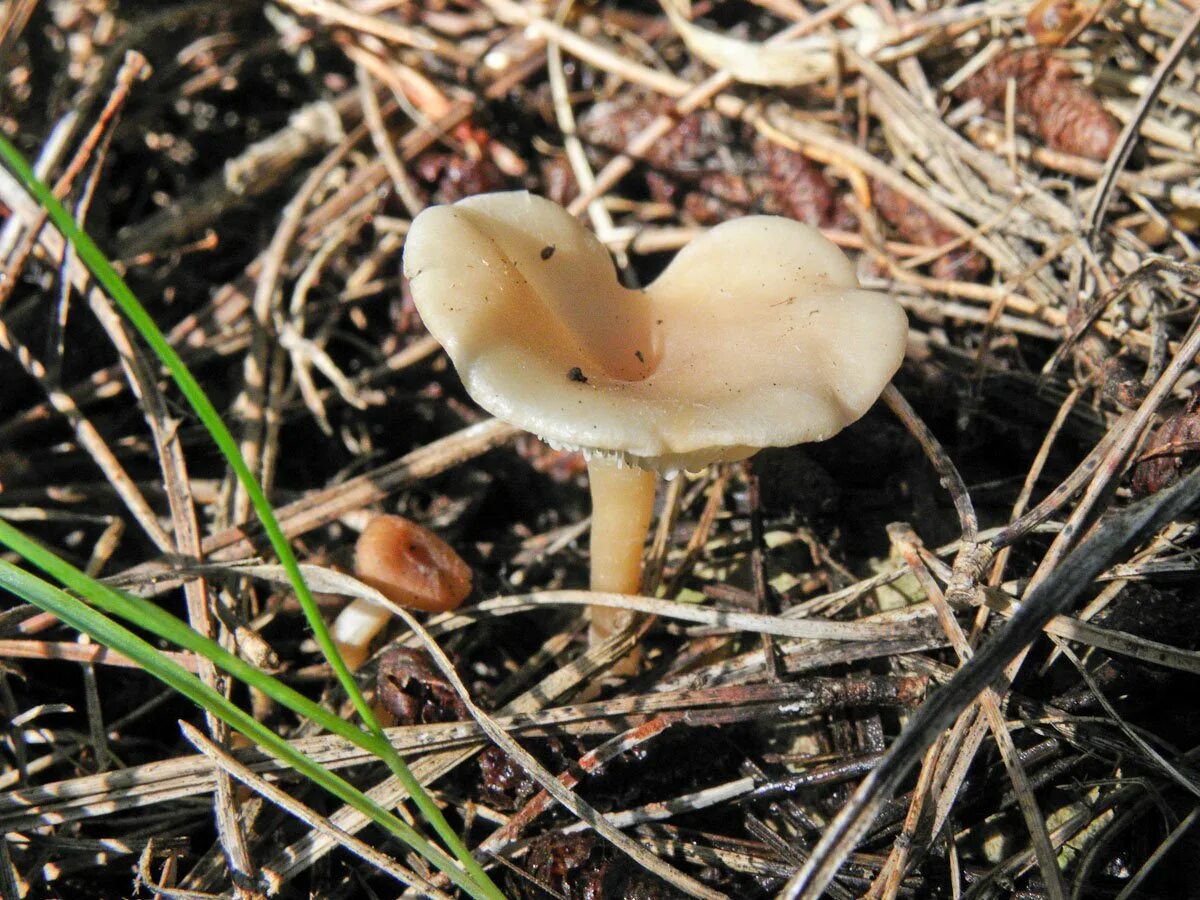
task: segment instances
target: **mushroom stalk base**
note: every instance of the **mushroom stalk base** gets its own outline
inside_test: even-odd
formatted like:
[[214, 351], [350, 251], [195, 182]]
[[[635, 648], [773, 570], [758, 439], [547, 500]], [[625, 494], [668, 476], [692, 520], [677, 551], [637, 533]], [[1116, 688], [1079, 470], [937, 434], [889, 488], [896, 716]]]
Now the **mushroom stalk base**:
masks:
[[[591, 563], [590, 587], [593, 591], [629, 594], [640, 593], [643, 550], [652, 515], [657, 475], [653, 472], [603, 459], [592, 459], [588, 464], [593, 509], [590, 541]], [[589, 644], [595, 646], [632, 622], [633, 614], [627, 611], [606, 607], [589, 607], [590, 620]], [[637, 669], [637, 653], [626, 658], [613, 671], [628, 675]]]
[[364, 598], [356, 598], [339, 613], [331, 628], [331, 635], [344, 662], [351, 671], [357, 670], [370, 655], [370, 643], [388, 623], [393, 614], [387, 608]]

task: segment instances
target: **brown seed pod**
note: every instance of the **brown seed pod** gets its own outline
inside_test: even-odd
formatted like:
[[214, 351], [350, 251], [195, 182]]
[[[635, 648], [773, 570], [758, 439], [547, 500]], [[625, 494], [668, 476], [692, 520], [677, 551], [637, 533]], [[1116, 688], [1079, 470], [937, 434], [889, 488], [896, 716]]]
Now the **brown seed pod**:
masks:
[[998, 112], [1004, 109], [1008, 81], [1014, 81], [1017, 112], [1031, 121], [1033, 127], [1051, 148], [1094, 160], [1106, 160], [1120, 134], [1119, 124], [1104, 108], [1093, 90], [1079, 81], [1066, 63], [1052, 55], [1048, 48], [1003, 53], [962, 85], [955, 94], [964, 99], [978, 99], [989, 111]]
[[405, 518], [394, 515], [382, 515], [371, 521], [358, 539], [355, 550], [355, 570], [358, 578], [378, 590], [395, 603], [409, 608], [441, 613], [457, 608], [470, 592], [472, 584], [472, 570], [450, 546], [430, 531]]
[[[903, 239], [912, 243], [933, 248], [953, 242], [957, 235], [940, 225], [927, 211], [881, 181], [872, 179], [870, 186], [875, 209], [884, 220], [894, 227]], [[932, 263], [931, 270], [935, 277], [948, 280], [975, 281], [987, 270], [987, 260], [972, 247], [956, 247]]]
[[1200, 453], [1200, 398], [1193, 397], [1185, 408], [1166, 418], [1149, 440], [1134, 469], [1132, 484], [1134, 494], [1139, 497], [1151, 495], [1168, 487], [1177, 482], [1187, 470], [1194, 466]]
[[766, 183], [760, 187], [767, 200], [767, 212], [784, 215], [815, 226], [828, 226], [834, 220], [837, 191], [818, 166], [800, 153], [775, 143], [760, 134], [754, 141], [753, 150], [756, 159], [762, 168]]

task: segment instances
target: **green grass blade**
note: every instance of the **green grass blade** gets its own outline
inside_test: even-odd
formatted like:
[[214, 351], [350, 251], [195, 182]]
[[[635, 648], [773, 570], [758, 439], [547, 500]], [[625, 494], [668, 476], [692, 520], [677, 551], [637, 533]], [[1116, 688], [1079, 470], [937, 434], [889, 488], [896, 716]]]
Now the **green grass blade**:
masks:
[[78, 631], [134, 660], [139, 666], [275, 755], [306, 777], [394, 834], [449, 877], [456, 885], [473, 897], [483, 900], [487, 895], [450, 857], [431, 844], [407, 824], [340, 777], [309, 758], [219, 693], [203, 683], [191, 673], [121, 625], [62, 590], [6, 561], [0, 560], [0, 585], [25, 601], [53, 614]]
[[274, 550], [289, 579], [316, 640], [363, 722], [385, 747], [382, 758], [412, 796], [419, 809], [445, 843], [492, 900], [502, 900], [503, 895], [452, 829], [438, 808], [390, 744], [335, 645], [302, 574], [296, 558], [259, 483], [241, 455], [237, 443], [206, 394], [141, 303], [101, 251], [34, 172], [17, 149], [0, 134], [0, 158], [43, 208], [85, 265], [164, 364], [245, 489]]
[[177, 646], [202, 656], [227, 673], [268, 696], [299, 715], [312, 720], [331, 733], [347, 739], [364, 750], [381, 756], [383, 752], [377, 737], [347, 722], [329, 710], [275, 678], [251, 665], [216, 642], [200, 634], [176, 617], [143, 598], [114, 589], [93, 579], [0, 517], [0, 544], [19, 554], [22, 558], [101, 610], [136, 625]]

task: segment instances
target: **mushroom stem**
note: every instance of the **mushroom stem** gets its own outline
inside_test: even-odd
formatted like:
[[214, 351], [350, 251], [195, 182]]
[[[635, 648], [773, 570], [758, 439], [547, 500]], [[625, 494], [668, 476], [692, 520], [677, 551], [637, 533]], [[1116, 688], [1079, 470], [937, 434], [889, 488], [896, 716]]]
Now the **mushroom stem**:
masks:
[[[640, 592], [643, 550], [651, 519], [655, 494], [656, 476], [654, 472], [607, 459], [593, 458], [588, 464], [593, 509], [590, 542], [591, 563], [590, 586], [593, 591], [632, 594]], [[612, 608], [594, 606], [589, 608], [590, 620], [589, 643], [594, 646], [627, 625], [632, 619], [632, 613]], [[632, 657], [618, 670], [627, 675], [636, 665], [636, 657]]]
[[355, 671], [365, 662], [370, 652], [370, 643], [388, 623], [393, 614], [384, 606], [364, 598], [356, 598], [339, 613], [331, 629], [331, 635], [343, 660], [351, 671]]

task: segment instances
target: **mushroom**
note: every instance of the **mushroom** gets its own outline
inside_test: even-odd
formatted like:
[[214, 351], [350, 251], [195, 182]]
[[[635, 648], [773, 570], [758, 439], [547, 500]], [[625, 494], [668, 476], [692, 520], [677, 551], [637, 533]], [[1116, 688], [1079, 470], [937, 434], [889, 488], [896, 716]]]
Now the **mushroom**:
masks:
[[[401, 516], [381, 515], [371, 520], [361, 534], [355, 546], [355, 575], [398, 605], [422, 611], [443, 612], [456, 609], [471, 591], [472, 575], [470, 568], [452, 548], [432, 532]], [[370, 643], [385, 626], [392, 615], [388, 609], [369, 599], [356, 598], [341, 611], [332, 626], [331, 634], [347, 666], [352, 670], [359, 668], [368, 656]]]
[[[902, 307], [885, 295], [862, 291], [847, 256], [815, 229], [789, 219], [756, 215], [725, 222], [688, 244], [653, 283], [641, 291], [620, 286], [606, 248], [561, 206], [524, 191], [477, 195], [450, 205], [427, 208], [414, 220], [406, 240], [403, 266], [416, 305], [429, 331], [448, 352], [468, 393], [486, 410], [560, 448], [580, 449], [587, 456], [592, 495], [591, 588], [598, 592], [639, 593], [643, 547], [652, 512], [657, 473], [699, 470], [711, 462], [743, 460], [762, 448], [828, 439], [867, 412], [898, 368], [905, 352], [907, 324]], [[601, 640], [628, 621], [628, 613], [591, 607], [591, 641]]]

